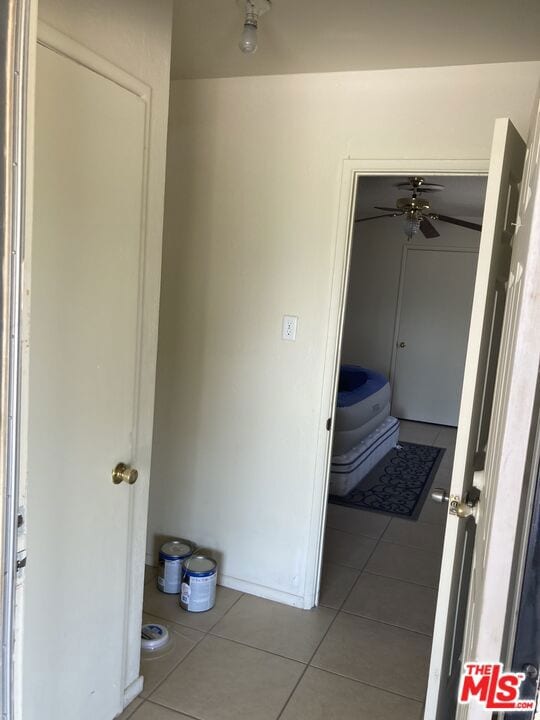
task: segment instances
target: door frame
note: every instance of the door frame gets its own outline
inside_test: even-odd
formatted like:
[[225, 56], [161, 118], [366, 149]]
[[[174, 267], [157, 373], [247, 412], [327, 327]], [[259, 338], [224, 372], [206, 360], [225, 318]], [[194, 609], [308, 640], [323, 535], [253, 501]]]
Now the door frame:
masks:
[[333, 261], [329, 309], [326, 327], [326, 345], [322, 380], [320, 412], [317, 427], [317, 452], [313, 485], [312, 506], [306, 565], [306, 583], [304, 593], [304, 607], [309, 608], [318, 604], [321, 576], [333, 431], [332, 422], [328, 430], [328, 420], [333, 417], [337, 393], [338, 377], [346, 302], [354, 226], [354, 213], [358, 178], [366, 176], [408, 175], [457, 175], [486, 176], [489, 168], [489, 158], [470, 159], [349, 159], [344, 160], [342, 166], [336, 233], [333, 245]]
[[395, 377], [395, 373], [397, 358], [397, 345], [400, 333], [400, 327], [404, 284], [406, 267], [409, 251], [461, 252], [478, 254], [478, 250], [471, 247], [460, 246], [424, 245], [408, 243], [402, 247], [402, 253], [398, 286], [398, 293], [394, 323], [394, 327], [389, 375], [390, 386], [393, 387]]
[[0, 438], [1, 477], [0, 518], [2, 640], [0, 692], [0, 714], [7, 720], [12, 720], [18, 704], [20, 685], [20, 654], [15, 639], [20, 629], [20, 604], [17, 592], [24, 576], [24, 528], [18, 529], [21, 483], [21, 428], [24, 422], [24, 370], [23, 317], [24, 313], [23, 284], [26, 245], [28, 234], [28, 203], [31, 196], [31, 163], [27, 148], [32, 126], [31, 118], [33, 78], [32, 67], [34, 55], [32, 41], [35, 36], [37, 0], [9, 0], [0, 7], [0, 56], [5, 80], [0, 81], [3, 102], [0, 114], [0, 132], [4, 160], [0, 169], [2, 245], [1, 255], [2, 271], [2, 313], [1, 330], [2, 338]]

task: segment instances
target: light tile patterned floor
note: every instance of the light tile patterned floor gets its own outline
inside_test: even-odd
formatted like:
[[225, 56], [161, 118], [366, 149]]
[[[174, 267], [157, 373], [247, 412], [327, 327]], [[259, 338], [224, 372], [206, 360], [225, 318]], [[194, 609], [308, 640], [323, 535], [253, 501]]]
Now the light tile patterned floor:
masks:
[[[174, 640], [165, 653], [143, 658], [144, 693], [120, 716], [120, 720], [338, 720], [420, 720], [423, 710], [445, 521], [445, 508], [427, 500], [417, 523], [334, 505], [329, 505], [320, 607], [307, 612], [220, 587], [215, 607], [209, 614], [188, 614], [178, 607], [176, 597], [163, 595], [155, 589], [155, 570], [147, 568], [144, 605], [146, 618], [166, 623]], [[456, 430], [402, 421], [400, 440], [437, 445], [448, 448], [433, 484], [449, 488]]]

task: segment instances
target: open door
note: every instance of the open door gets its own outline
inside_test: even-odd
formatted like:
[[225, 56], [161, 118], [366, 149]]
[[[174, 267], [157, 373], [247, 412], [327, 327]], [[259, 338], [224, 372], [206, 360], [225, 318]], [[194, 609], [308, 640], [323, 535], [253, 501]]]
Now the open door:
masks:
[[449, 720], [455, 718], [462, 661], [462, 654], [472, 565], [477, 565], [474, 558], [475, 536], [478, 532], [477, 518], [485, 522], [493, 502], [493, 478], [484, 472], [502, 330], [521, 180], [525, 153], [525, 143], [508, 119], [496, 120], [493, 139], [472, 311], [456, 442], [455, 458], [450, 492], [449, 505], [438, 597], [425, 716], [425, 720]]
[[[490, 429], [487, 446], [483, 483], [485, 496], [478, 521], [472, 568], [463, 653], [464, 661], [484, 660], [505, 662], [508, 658], [508, 629], [511, 623], [508, 610], [508, 599], [511, 593], [515, 552], [528, 459], [529, 445], [533, 446], [535, 429], [532, 425], [540, 357], [540, 295], [538, 286], [540, 275], [540, 199], [539, 195], [540, 125], [540, 96], [538, 96], [521, 187], [507, 293], [507, 298]], [[459, 707], [457, 718], [470, 720], [491, 717], [477, 702]]]

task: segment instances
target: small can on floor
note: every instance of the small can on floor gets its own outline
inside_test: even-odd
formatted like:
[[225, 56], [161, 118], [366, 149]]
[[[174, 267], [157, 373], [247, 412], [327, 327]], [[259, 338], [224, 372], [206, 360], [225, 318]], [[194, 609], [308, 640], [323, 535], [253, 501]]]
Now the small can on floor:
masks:
[[217, 562], [212, 558], [199, 554], [195, 554], [184, 561], [182, 582], [180, 596], [180, 606], [190, 612], [204, 612], [212, 609], [215, 603], [217, 576]]
[[194, 545], [190, 541], [182, 539], [175, 539], [166, 542], [161, 546], [159, 554], [159, 570], [157, 578], [157, 588], [162, 592], [168, 594], [179, 594], [181, 589], [182, 579], [182, 568], [184, 561], [192, 555], [195, 549]]

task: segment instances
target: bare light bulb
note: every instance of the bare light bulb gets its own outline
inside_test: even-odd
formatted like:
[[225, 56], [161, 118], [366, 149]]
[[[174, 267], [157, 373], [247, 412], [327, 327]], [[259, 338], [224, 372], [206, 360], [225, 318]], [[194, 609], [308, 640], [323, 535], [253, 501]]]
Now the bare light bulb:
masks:
[[249, 11], [246, 15], [243, 31], [239, 43], [239, 47], [243, 53], [249, 54], [254, 53], [257, 49], [257, 15]]

